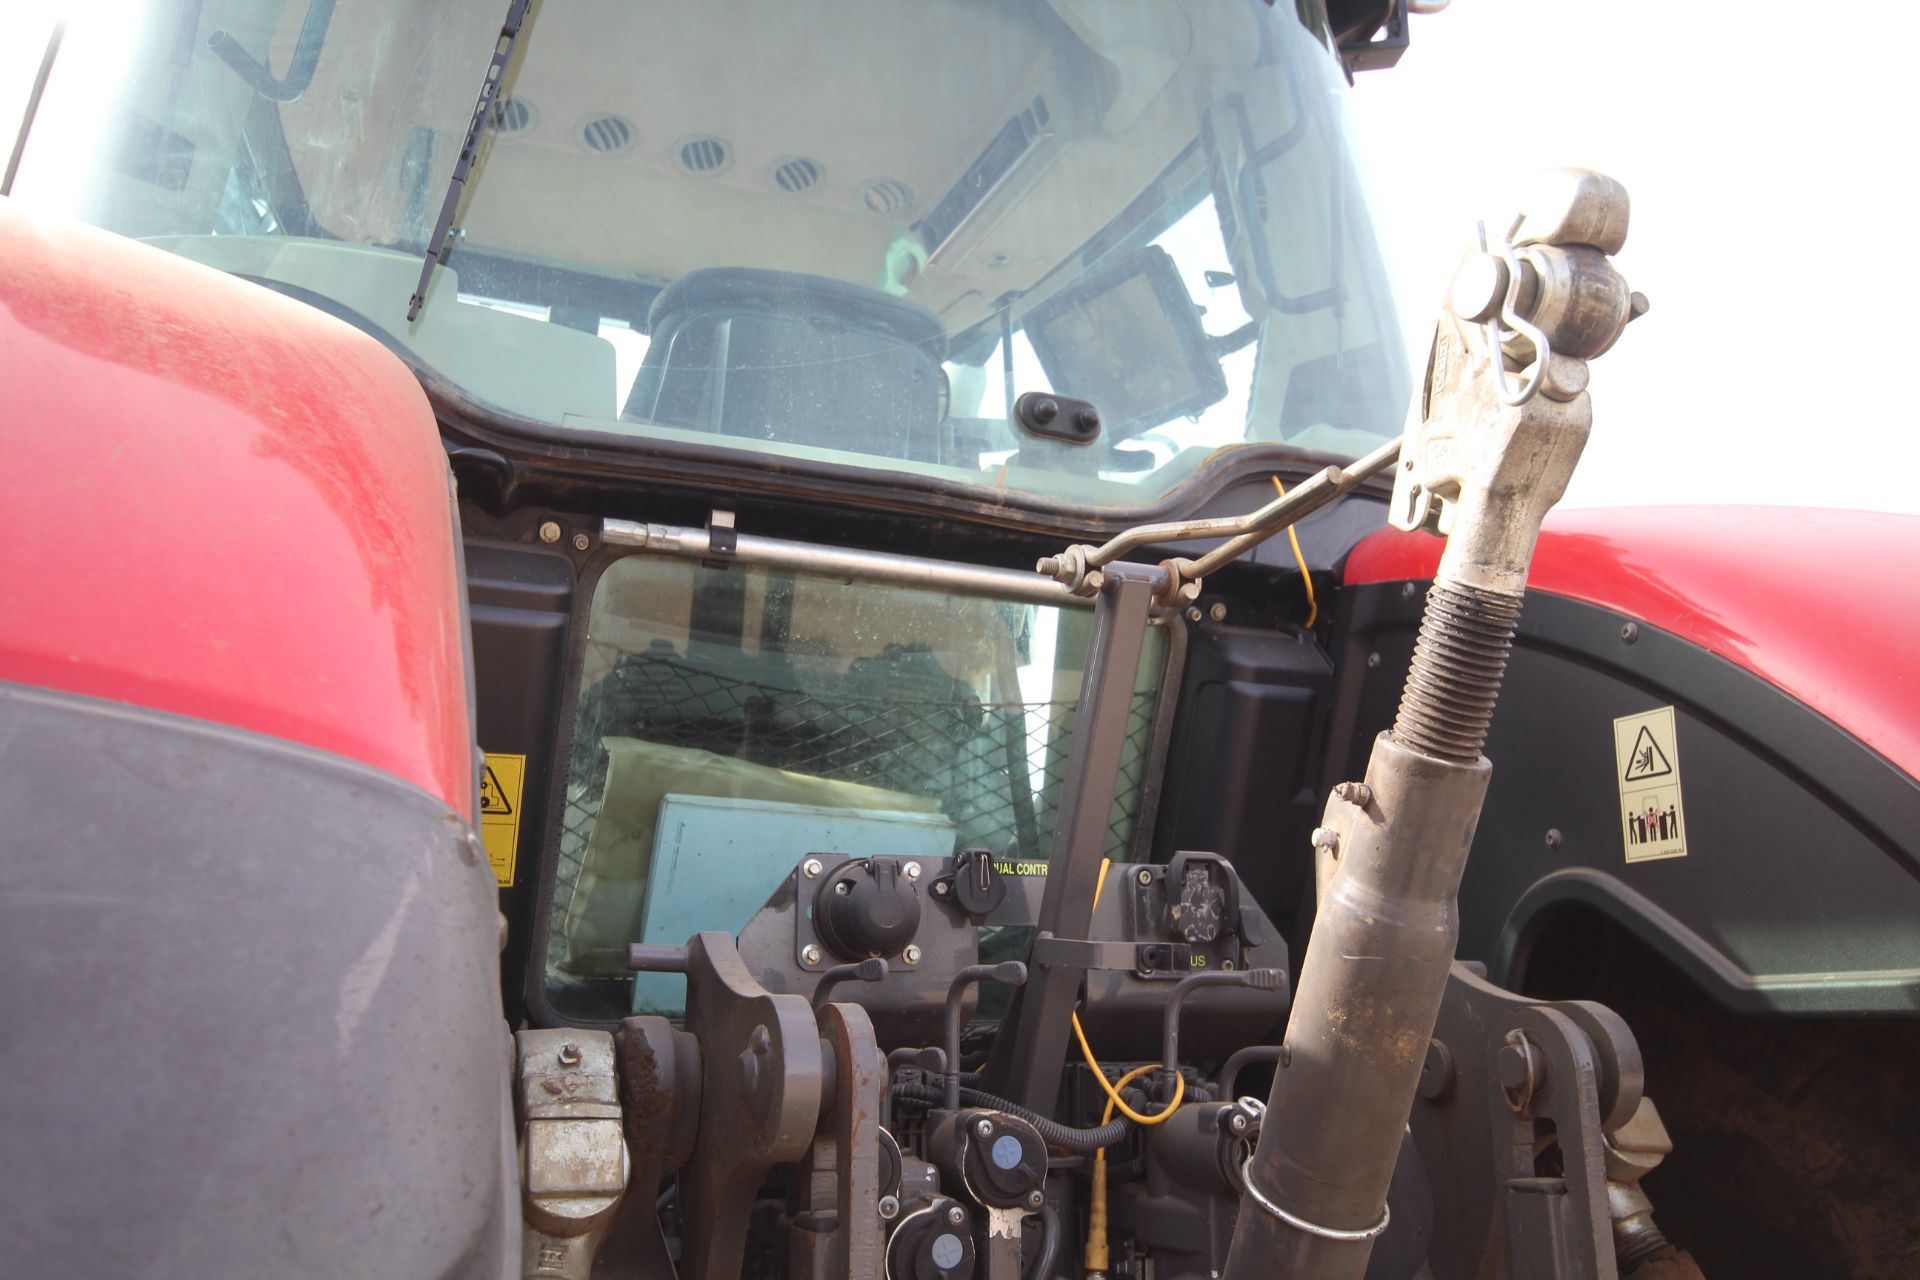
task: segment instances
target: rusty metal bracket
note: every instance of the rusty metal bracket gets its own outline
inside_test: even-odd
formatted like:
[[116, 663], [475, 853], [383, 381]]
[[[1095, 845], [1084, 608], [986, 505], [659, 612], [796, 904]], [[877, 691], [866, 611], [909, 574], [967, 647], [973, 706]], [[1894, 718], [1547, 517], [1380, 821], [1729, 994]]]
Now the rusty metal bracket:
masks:
[[696, 1037], [675, 1029], [666, 1017], [639, 1015], [624, 1020], [614, 1034], [620, 1099], [626, 1142], [634, 1162], [628, 1197], [602, 1251], [605, 1258], [620, 1259], [624, 1275], [645, 1277], [672, 1274], [671, 1255], [655, 1209], [664, 1181], [690, 1159], [698, 1127], [701, 1099], [701, 1062]]
[[[1606, 1131], [1634, 1115], [1643, 1093], [1639, 1047], [1622, 1021], [1605, 1007], [1578, 1002], [1547, 1004], [1505, 992], [1458, 962], [1453, 967], [1409, 1124], [1434, 1195], [1435, 1235], [1429, 1256], [1436, 1275], [1478, 1275], [1490, 1246], [1503, 1241], [1506, 1273], [1558, 1280], [1613, 1280], [1616, 1269], [1604, 1160]], [[1553, 1149], [1558, 1151], [1558, 1166], [1540, 1158]]]
[[694, 1151], [680, 1178], [682, 1215], [688, 1226], [680, 1275], [686, 1280], [738, 1280], [752, 1205], [765, 1174], [775, 1165], [798, 1161], [812, 1145], [821, 1111], [824, 1067], [819, 1028], [806, 997], [770, 994], [751, 976], [728, 933], [697, 933], [686, 946], [687, 1026], [701, 1046], [701, 1105]]
[[826, 1003], [816, 1012], [825, 1060], [830, 1063], [828, 1097], [823, 1106], [812, 1145], [791, 1187], [795, 1207], [790, 1272], [794, 1280], [827, 1280], [880, 1274], [884, 1245], [880, 1159], [882, 1141], [880, 1117], [888, 1081], [886, 1060], [867, 1012], [854, 1004]]
[[[1489, 1033], [1510, 1059], [1516, 1049], [1532, 1064], [1529, 1095], [1521, 1106], [1502, 1110], [1489, 1106], [1495, 1182], [1506, 1243], [1506, 1262], [1511, 1274], [1566, 1280], [1614, 1280], [1617, 1270], [1606, 1191], [1599, 1100], [1600, 1064], [1592, 1043], [1567, 1014], [1543, 1005], [1514, 1008]], [[1536, 1153], [1548, 1136], [1540, 1122], [1548, 1122], [1562, 1161], [1558, 1172], [1542, 1171]], [[1505, 1099], [1505, 1080], [1496, 1078], [1489, 1086]]]
[[560, 1028], [520, 1031], [516, 1036], [516, 1106], [522, 1167], [524, 1275], [554, 1280], [586, 1280], [599, 1247], [616, 1216], [629, 1183], [630, 1157], [624, 1142], [615, 1079], [615, 1051], [612, 1037], [604, 1032]]

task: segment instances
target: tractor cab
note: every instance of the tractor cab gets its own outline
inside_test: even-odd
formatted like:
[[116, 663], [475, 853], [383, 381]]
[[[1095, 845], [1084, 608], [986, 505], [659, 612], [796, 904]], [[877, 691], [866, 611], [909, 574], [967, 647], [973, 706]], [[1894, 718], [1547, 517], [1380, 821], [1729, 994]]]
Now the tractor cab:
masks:
[[[742, 535], [859, 531], [850, 541], [961, 562], [979, 525], [994, 570], [1032, 559], [1012, 549], [1021, 531], [1089, 535], [1143, 513], [1191, 514], [1372, 450], [1398, 433], [1410, 385], [1394, 312], [1341, 115], [1345, 72], [1324, 16], [1248, 0], [1125, 3], [551, 4], [502, 22], [492, 5], [233, 2], [202, 5], [192, 33], [163, 5], [143, 9], [123, 71], [55, 93], [28, 154], [21, 189], [105, 227], [310, 303], [372, 334], [413, 368], [446, 419], [470, 536], [502, 515], [566, 578], [584, 640], [532, 720], [483, 745], [533, 762], [517, 802], [496, 788], [498, 815], [517, 819], [502, 868], [516, 955], [544, 974], [508, 996], [566, 1018], [612, 1019], [674, 998], [634, 993], [625, 944], [741, 925], [787, 868], [790, 841], [738, 838], [682, 867], [657, 847], [684, 798], [896, 814], [855, 838], [1043, 866], [1053, 834], [1089, 635], [1086, 601], [1025, 586], [850, 581], [836, 564], [738, 565], [719, 555], [603, 557], [597, 519], [568, 514], [547, 543], [523, 483], [582, 465], [617, 497], [606, 513], [699, 526], [749, 492], [769, 513], [736, 516]], [[1140, 663], [1106, 852], [1119, 859], [1150, 850], [1171, 704], [1168, 629], [1154, 627]], [[507, 552], [472, 544], [482, 724], [507, 714], [495, 698], [526, 673], [489, 680], [491, 567]]]
[[[288, 1225], [336, 1273], [386, 1273], [400, 1233], [422, 1273], [537, 1276], [1247, 1279], [1282, 1259], [1295, 1277], [1606, 1276], [1674, 1258], [1637, 1183], [1666, 1150], [1630, 1028], [1602, 1006], [1524, 997], [1455, 958], [1459, 883], [1489, 781], [1485, 745], [1537, 534], [1587, 436], [1586, 368], [1645, 307], [1609, 264], [1626, 236], [1625, 189], [1577, 170], [1471, 261], [1416, 389], [1342, 111], [1349, 78], [1404, 45], [1407, 5], [1231, 0], [487, 0], [157, 0], [69, 38], [39, 100], [13, 190], [22, 207], [114, 232], [82, 289], [88, 323], [62, 321], [60, 352], [105, 342], [117, 314], [184, 433], [140, 474], [251, 512], [198, 577], [197, 622], [154, 635], [253, 635], [299, 678], [224, 648], [137, 688], [156, 706], [197, 680], [231, 722], [386, 768], [447, 849], [430, 877], [363, 834], [291, 860], [320, 880], [267, 945], [328, 957], [335, 1058], [396, 1065], [372, 1084], [311, 1065], [314, 1109], [344, 1113], [372, 1095], [468, 1153], [443, 1159], [405, 1124], [366, 1122], [353, 1157], [311, 1162], [318, 1209]], [[317, 823], [277, 790], [256, 814], [300, 850], [366, 808], [334, 800]], [[212, 405], [237, 406], [253, 442], [216, 471], [174, 464], [207, 444]], [[282, 1267], [281, 1234], [244, 1231], [229, 1258]], [[461, 1093], [441, 1095], [444, 1024], [464, 1028]], [[350, 923], [325, 920], [332, 876], [358, 894]], [[398, 1170], [438, 1195], [416, 1220]], [[441, 758], [416, 776], [390, 763], [429, 745]], [[158, 1188], [129, 1173], [120, 1200], [157, 1204]], [[228, 677], [276, 714], [247, 721]], [[1442, 535], [1439, 564], [1393, 555]], [[246, 876], [217, 882], [246, 920]]]

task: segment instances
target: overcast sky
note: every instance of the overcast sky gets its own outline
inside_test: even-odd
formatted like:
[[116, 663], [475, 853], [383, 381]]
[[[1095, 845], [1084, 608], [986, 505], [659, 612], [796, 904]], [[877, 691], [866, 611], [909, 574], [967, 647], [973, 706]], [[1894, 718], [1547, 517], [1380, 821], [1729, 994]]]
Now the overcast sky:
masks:
[[1920, 5], [1904, 0], [1848, 6], [1855, 21], [1836, 31], [1821, 7], [1773, 1], [1735, 5], [1644, 0], [1457, 0], [1442, 14], [1412, 19], [1412, 46], [1396, 69], [1358, 75], [1352, 113], [1367, 149], [1382, 236], [1400, 281], [1405, 324], [1425, 334], [1476, 215], [1505, 228], [1518, 175], [1555, 163], [1597, 168], [1623, 181], [1632, 195], [1632, 231], [1618, 264], [1653, 307], [1593, 369], [1594, 432], [1567, 499], [1569, 506], [1688, 502], [1802, 504], [1920, 512], [1920, 403], [1914, 398], [1920, 261], [1916, 126], [1920, 126]]
[[[1567, 500], [1572, 505], [1696, 502], [1837, 505], [1920, 513], [1920, 412], [1914, 392], [1920, 182], [1914, 178], [1920, 5], [1907, 0], [1862, 4], [1844, 32], [1821, 21], [1822, 9], [1775, 0], [1738, 5], [1642, 0], [1457, 0], [1441, 15], [1413, 18], [1413, 45], [1396, 69], [1360, 74], [1352, 98], [1386, 250], [1398, 276], [1409, 343], [1422, 360], [1435, 309], [1476, 216], [1507, 226], [1515, 182], [1535, 168], [1562, 163], [1598, 168], [1624, 181], [1633, 196], [1632, 235], [1618, 263], [1653, 308], [1594, 369], [1595, 432]], [[9, 142], [51, 9], [32, 0], [0, 0], [0, 136]]]

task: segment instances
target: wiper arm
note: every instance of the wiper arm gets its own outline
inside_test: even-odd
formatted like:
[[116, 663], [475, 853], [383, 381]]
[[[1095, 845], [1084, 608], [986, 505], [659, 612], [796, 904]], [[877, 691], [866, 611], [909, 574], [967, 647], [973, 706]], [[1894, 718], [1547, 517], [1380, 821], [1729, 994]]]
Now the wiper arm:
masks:
[[12, 148], [0, 181], [0, 197], [10, 194], [36, 114], [63, 38], [66, 24], [63, 18], [53, 24], [43, 55], [24, 106]]
[[434, 269], [445, 261], [449, 247], [450, 231], [477, 148], [484, 124], [499, 91], [501, 82], [531, 0], [511, 0], [474, 108], [433, 233], [426, 244], [426, 257], [418, 285], [410, 299], [407, 314], [408, 321], [417, 320]]

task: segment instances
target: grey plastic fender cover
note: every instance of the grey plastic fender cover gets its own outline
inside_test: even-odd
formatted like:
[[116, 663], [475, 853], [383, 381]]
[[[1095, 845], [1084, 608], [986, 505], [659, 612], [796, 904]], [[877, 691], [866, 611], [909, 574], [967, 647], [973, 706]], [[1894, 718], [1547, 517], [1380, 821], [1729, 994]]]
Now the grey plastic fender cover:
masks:
[[0, 1260], [0, 1270], [84, 1276], [467, 1277], [517, 1274], [519, 1218], [509, 1090], [510, 1048], [499, 999], [495, 886], [485, 859], [475, 859], [466, 822], [424, 791], [370, 768], [274, 738], [88, 698], [0, 683]]

